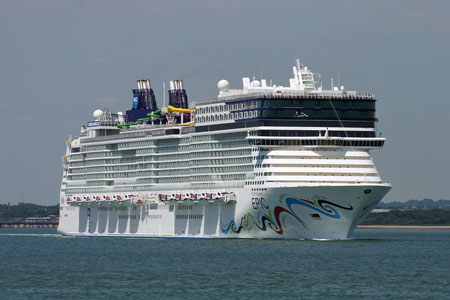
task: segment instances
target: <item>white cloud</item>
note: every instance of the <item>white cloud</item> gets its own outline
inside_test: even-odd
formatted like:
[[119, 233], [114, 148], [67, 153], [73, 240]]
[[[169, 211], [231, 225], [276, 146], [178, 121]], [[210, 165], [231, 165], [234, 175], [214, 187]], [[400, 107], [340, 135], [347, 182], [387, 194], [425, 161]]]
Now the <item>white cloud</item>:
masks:
[[410, 10], [402, 11], [399, 16], [400, 21], [404, 24], [408, 26], [420, 27], [422, 28], [429, 29], [436, 32], [446, 32], [450, 31], [450, 14], [446, 10], [430, 9], [425, 10]]
[[100, 65], [111, 65], [112, 63], [108, 58], [104, 58], [104, 57], [102, 58], [98, 58], [95, 62], [95, 64]]
[[111, 96], [101, 96], [103, 97], [98, 97], [94, 99], [94, 102], [105, 107], [105, 108], [112, 107], [113, 107], [119, 104], [119, 99], [116, 98]]
[[32, 119], [32, 116], [30, 115], [19, 115], [16, 117], [16, 121], [19, 122], [24, 122], [28, 121]]

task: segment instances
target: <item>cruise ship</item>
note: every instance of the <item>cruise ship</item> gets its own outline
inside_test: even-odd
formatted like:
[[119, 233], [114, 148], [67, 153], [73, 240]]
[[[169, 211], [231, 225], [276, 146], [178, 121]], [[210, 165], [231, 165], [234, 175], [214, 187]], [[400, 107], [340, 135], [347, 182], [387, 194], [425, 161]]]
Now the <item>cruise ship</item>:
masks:
[[276, 85], [266, 79], [242, 78], [242, 89], [232, 89], [227, 79], [218, 81], [218, 96], [213, 99], [189, 102], [182, 80], [170, 81], [167, 106], [159, 107], [149, 80], [138, 80], [136, 89], [132, 90], [131, 108], [125, 112], [113, 113], [106, 109], [94, 111], [93, 120], [82, 126], [79, 134], [69, 137], [63, 161], [63, 173], [60, 194], [60, 220], [58, 231], [64, 235], [81, 236], [203, 238], [346, 239], [365, 215], [369, 213], [390, 189], [391, 185], [382, 181], [369, 152], [373, 149], [382, 148], [385, 141], [376, 131], [375, 96], [371, 94], [347, 90], [332, 84], [330, 89], [325, 89], [315, 79], [314, 73], [297, 59], [287, 86]]

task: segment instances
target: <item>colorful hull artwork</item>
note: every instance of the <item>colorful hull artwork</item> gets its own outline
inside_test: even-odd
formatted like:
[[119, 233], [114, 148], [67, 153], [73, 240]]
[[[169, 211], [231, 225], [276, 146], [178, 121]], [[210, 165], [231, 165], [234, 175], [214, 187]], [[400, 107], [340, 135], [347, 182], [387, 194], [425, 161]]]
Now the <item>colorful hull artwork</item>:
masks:
[[286, 214], [291, 216], [307, 230], [309, 230], [308, 226], [305, 221], [300, 218], [293, 208], [297, 205], [306, 207], [328, 217], [336, 219], [340, 219], [341, 215], [337, 209], [341, 209], [350, 211], [354, 209], [351, 205], [343, 206], [324, 199], [313, 199], [315, 200], [298, 199], [290, 197], [286, 197], [284, 201], [287, 208], [280, 206], [275, 206], [272, 213], [272, 209], [268, 209], [268, 213], [262, 215], [261, 220], [257, 221], [255, 217], [249, 212], [242, 217], [238, 227], [233, 219], [225, 227], [222, 222], [221, 231], [225, 234], [233, 234], [231, 233], [239, 234], [243, 228], [248, 228], [252, 225], [254, 225], [262, 231], [266, 231], [269, 228], [279, 235], [283, 235], [284, 231], [281, 219], [282, 214]]

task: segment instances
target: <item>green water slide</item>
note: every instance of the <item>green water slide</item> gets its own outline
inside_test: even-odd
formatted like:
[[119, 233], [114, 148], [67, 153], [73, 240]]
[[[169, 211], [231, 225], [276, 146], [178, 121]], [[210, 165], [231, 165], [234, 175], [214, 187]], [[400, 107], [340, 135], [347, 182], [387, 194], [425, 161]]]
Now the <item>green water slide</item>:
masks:
[[160, 118], [159, 112], [160, 114], [161, 110], [160, 108], [159, 110], [157, 110], [153, 112], [147, 114], [148, 117], [151, 118]]

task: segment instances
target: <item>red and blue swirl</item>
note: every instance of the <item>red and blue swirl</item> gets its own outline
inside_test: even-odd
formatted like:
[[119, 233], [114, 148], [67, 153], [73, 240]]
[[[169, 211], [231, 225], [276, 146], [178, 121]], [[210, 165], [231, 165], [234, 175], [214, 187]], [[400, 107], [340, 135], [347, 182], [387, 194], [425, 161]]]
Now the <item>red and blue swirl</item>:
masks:
[[339, 219], [341, 216], [336, 208], [347, 210], [351, 210], [354, 208], [350, 205], [347, 207], [322, 199], [314, 200], [298, 199], [287, 197], [285, 201], [287, 209], [281, 206], [275, 206], [273, 212], [274, 212], [272, 217], [272, 211], [270, 208], [267, 214], [262, 215], [260, 222], [257, 222], [253, 215], [249, 212], [242, 217], [239, 226], [235, 223], [234, 219], [229, 222], [224, 228], [221, 224], [221, 229], [224, 234], [233, 233], [239, 234], [243, 228], [247, 228], [251, 225], [249, 220], [252, 220], [254, 225], [256, 225], [261, 231], [265, 231], [270, 228], [279, 235], [282, 235], [284, 231], [282, 224], [280, 220], [280, 215], [283, 213], [287, 213], [296, 219], [305, 229], [309, 229], [307, 225], [294, 211], [292, 207], [294, 204], [306, 207], [332, 218]]

